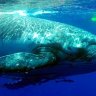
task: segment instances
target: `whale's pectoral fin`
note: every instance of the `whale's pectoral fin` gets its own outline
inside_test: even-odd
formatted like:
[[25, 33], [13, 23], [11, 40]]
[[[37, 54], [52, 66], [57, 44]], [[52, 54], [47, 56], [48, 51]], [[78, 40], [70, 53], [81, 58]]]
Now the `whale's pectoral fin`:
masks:
[[55, 55], [51, 50], [49, 47], [39, 46], [41, 47], [36, 47], [34, 51], [31, 53], [21, 52], [8, 55], [1, 57], [0, 58], [0, 71], [3, 72], [11, 72], [9, 71], [14, 72], [26, 72], [33, 69], [49, 65], [53, 66], [52, 65], [56, 64], [56, 60], [57, 60]]
[[64, 50], [60, 44], [58, 43], [53, 43], [51, 44], [43, 44], [39, 45], [31, 51], [33, 52], [31, 53], [38, 54], [45, 53], [49, 53], [54, 54], [54, 55], [56, 59], [57, 61], [58, 59], [58, 61], [63, 59], [63, 61], [66, 56], [66, 54]]

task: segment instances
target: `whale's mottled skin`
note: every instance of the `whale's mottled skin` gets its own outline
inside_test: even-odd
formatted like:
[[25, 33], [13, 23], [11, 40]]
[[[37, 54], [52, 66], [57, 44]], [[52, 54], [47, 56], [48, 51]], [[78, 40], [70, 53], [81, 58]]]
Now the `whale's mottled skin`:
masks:
[[22, 51], [0, 57], [0, 71], [3, 72], [24, 72], [32, 70], [36, 68], [40, 68], [40, 67], [48, 65], [52, 65], [56, 64], [61, 60], [72, 62], [78, 61], [87, 62], [94, 60], [96, 57], [96, 53], [95, 55], [96, 49], [96, 36], [88, 32], [76, 27], [62, 23], [57, 22], [53, 21], [36, 18], [25, 15], [19, 14], [22, 12], [18, 11], [15, 11], [17, 12], [9, 13], [11, 14], [5, 13], [0, 15], [0, 39], [2, 39], [2, 43], [7, 42], [7, 43], [13, 41], [14, 43], [18, 43], [23, 44], [27, 43], [30, 45], [34, 44], [33, 45], [32, 48], [30, 52], [22, 52]]

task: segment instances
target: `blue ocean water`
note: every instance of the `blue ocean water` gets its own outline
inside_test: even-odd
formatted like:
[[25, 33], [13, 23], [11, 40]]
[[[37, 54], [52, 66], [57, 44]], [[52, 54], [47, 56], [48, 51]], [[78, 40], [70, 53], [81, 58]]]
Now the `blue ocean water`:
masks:
[[[53, 73], [52, 76], [48, 74], [46, 76], [48, 77], [46, 82], [41, 83], [41, 79], [45, 77], [39, 76], [40, 77], [35, 77], [35, 78], [30, 84], [30, 79], [29, 82], [25, 80], [26, 84], [24, 83], [21, 84], [21, 88], [20, 86], [17, 86], [17, 89], [10, 89], [6, 88], [3, 86], [2, 85], [6, 80], [6, 78], [0, 78], [0, 96], [12, 96], [10, 95], [17, 96], [22, 96], [20, 95], [28, 96], [50, 96], [48, 95], [53, 96], [96, 96], [96, 73], [95, 71], [91, 73], [89, 73], [79, 74], [70, 76], [70, 75], [66, 77], [62, 75], [66, 74], [65, 73], [60, 75], [60, 73], [54, 75]], [[33, 17], [46, 19], [49, 20], [60, 22], [68, 24], [81, 28], [90, 32], [94, 34], [96, 34], [96, 21], [92, 21], [92, 17], [96, 16], [96, 0], [80, 0], [82, 1], [75, 0], [76, 4], [73, 4], [71, 7], [69, 6], [59, 6], [59, 7], [43, 9], [43, 10], [47, 11], [51, 11], [47, 13], [46, 12], [41, 14], [41, 13], [36, 15], [32, 15], [32, 12], [39, 12], [37, 11], [42, 9], [34, 9], [27, 10], [28, 14]], [[56, 70], [59, 71], [63, 70], [60, 66], [60, 68]], [[55, 12], [56, 10], [56, 13], [50, 13], [54, 11]], [[49, 72], [51, 72], [52, 69], [49, 69]], [[71, 70], [69, 70], [70, 72], [71, 74]], [[38, 84], [35, 82], [39, 82]], [[60, 78], [60, 79], [57, 78], [61, 77]], [[22, 85], [26, 85], [24, 86], [22, 86]], [[55, 70], [54, 68], [53, 70]], [[40, 83], [39, 81], [40, 79]]]

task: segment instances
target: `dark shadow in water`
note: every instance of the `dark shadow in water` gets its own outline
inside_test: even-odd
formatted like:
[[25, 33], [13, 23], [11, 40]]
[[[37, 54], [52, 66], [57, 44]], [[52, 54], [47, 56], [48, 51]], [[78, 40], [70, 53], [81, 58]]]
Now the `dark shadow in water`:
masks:
[[[74, 80], [67, 80], [66, 76], [68, 76], [82, 74], [88, 73], [96, 71], [96, 67], [95, 62], [93, 65], [92, 63], [88, 64], [86, 63], [82, 66], [76, 66], [80, 63], [76, 63], [78, 64], [74, 66], [72, 63], [70, 64], [65, 63], [67, 64], [65, 65], [64, 61], [63, 63], [61, 63], [55, 66], [46, 67], [34, 70], [27, 74], [24, 74], [20, 76], [22, 77], [16, 80], [14, 80], [10, 83], [8, 83], [4, 84], [5, 87], [11, 89], [15, 89], [22, 88], [29, 85], [37, 85], [42, 84], [51, 80], [55, 80], [57, 82], [63, 82], [74, 83]], [[20, 74], [17, 74], [18, 77]]]

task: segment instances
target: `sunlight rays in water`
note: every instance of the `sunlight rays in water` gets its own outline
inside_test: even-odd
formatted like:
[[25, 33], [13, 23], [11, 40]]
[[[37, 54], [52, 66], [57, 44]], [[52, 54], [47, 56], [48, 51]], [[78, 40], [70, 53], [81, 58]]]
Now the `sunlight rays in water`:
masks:
[[21, 16], [27, 16], [27, 14], [25, 10], [17, 10], [15, 11], [4, 12], [0, 12], [0, 15], [6, 15], [11, 14], [9, 15], [16, 14], [17, 14]]
[[[14, 0], [16, 1], [12, 0], [1, 0], [0, 3], [0, 9], [1, 13], [3, 11], [11, 11], [15, 10], [13, 11], [20, 10], [26, 10], [33, 9], [31, 10], [38, 9], [37, 11], [33, 12], [32, 16], [33, 14], [33, 16], [45, 14], [49, 14], [58, 13], [59, 9], [60, 11], [60, 12], [64, 14], [66, 13], [70, 14], [74, 13], [77, 14], [79, 13], [79, 14], [83, 13], [82, 14], [91, 13], [96, 12], [94, 9], [95, 8], [95, 4], [91, 5], [87, 2], [83, 0], [79, 2], [79, 0], [34, 0], [36, 1], [32, 0], [22, 0], [24, 1], [20, 0]], [[47, 9], [47, 8], [55, 10], [55, 11], [44, 10], [42, 9]], [[93, 0], [90, 0], [90, 2], [95, 3]]]

